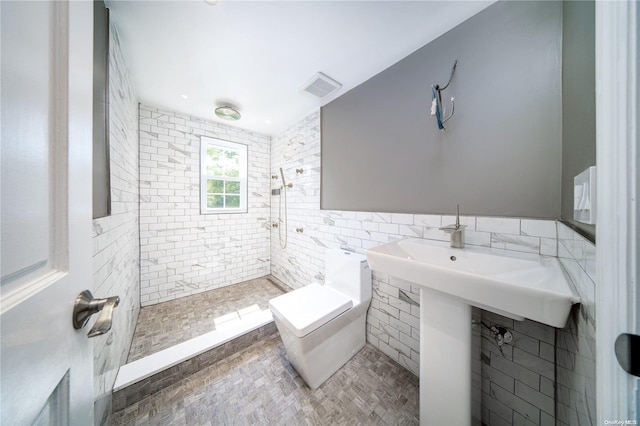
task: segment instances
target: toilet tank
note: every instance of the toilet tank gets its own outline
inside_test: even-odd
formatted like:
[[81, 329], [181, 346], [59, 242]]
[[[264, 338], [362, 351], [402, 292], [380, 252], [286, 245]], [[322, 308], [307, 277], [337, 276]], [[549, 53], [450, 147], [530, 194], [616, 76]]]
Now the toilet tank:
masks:
[[365, 302], [371, 299], [372, 291], [371, 271], [364, 255], [340, 249], [330, 249], [326, 251], [325, 262], [325, 285], [338, 291], [359, 302]]

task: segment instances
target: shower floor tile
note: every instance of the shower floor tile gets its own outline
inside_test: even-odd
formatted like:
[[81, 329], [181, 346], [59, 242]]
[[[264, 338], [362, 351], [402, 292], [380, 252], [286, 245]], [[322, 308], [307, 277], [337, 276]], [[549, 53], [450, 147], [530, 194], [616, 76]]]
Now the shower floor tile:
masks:
[[279, 334], [276, 333], [221, 361], [197, 372], [113, 414], [111, 426], [186, 425], [347, 425], [362, 424], [419, 425], [419, 379], [393, 361], [369, 343], [341, 369], [316, 390], [309, 389], [288, 362]]
[[247, 315], [256, 310], [266, 310], [270, 299], [280, 295], [290, 289], [272, 277], [262, 277], [186, 297], [141, 308], [127, 361], [131, 362], [178, 344], [216, 329], [216, 325], [220, 325], [228, 321]]

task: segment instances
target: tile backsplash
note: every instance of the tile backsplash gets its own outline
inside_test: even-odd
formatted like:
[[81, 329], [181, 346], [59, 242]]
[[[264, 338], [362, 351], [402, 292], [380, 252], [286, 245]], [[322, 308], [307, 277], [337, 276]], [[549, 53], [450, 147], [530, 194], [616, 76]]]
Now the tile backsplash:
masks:
[[[145, 306], [217, 288], [269, 274], [270, 205], [269, 186], [270, 137], [218, 123], [140, 104], [140, 269], [141, 305]], [[200, 182], [199, 161], [201, 136], [205, 136], [248, 145], [248, 213], [200, 215]]]

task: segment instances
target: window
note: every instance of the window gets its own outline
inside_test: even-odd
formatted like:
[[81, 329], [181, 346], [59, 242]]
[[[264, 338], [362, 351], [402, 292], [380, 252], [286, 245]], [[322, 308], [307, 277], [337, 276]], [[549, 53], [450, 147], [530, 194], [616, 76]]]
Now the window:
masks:
[[231, 213], [247, 211], [247, 146], [240, 144], [211, 138], [201, 137], [201, 144], [200, 168], [201, 172], [201, 213]]

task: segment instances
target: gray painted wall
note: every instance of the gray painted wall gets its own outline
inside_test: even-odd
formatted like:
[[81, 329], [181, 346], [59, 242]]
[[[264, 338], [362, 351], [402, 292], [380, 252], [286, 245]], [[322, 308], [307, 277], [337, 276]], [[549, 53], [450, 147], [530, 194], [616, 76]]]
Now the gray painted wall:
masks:
[[[322, 108], [322, 184], [321, 205], [322, 209], [439, 214], [455, 212], [456, 203], [460, 204], [462, 214], [478, 215], [556, 218], [560, 217], [562, 136], [561, 119], [561, 34], [562, 14], [560, 2], [499, 2]], [[434, 118], [429, 116], [432, 84], [446, 84], [454, 59], [459, 61], [455, 77], [443, 96], [447, 107], [449, 97], [456, 97], [456, 114], [448, 123], [446, 133], [439, 132]]]
[[562, 189], [561, 216], [564, 221], [580, 229], [593, 241], [595, 237], [595, 226], [580, 223], [573, 220], [573, 180], [575, 175], [596, 164], [595, 91], [595, 6], [593, 1], [565, 1], [563, 5], [563, 62], [562, 85], [562, 112], [563, 116], [562, 133], [563, 144], [562, 155]]

